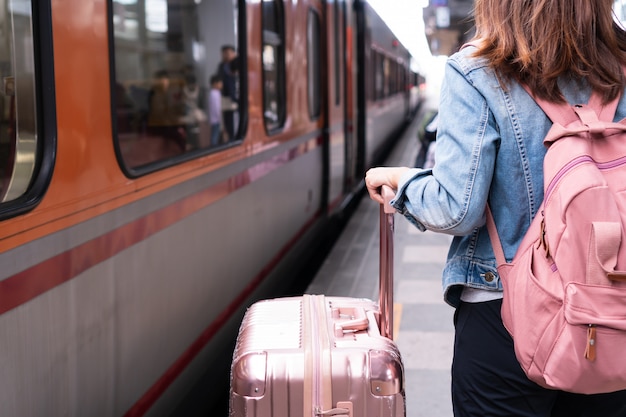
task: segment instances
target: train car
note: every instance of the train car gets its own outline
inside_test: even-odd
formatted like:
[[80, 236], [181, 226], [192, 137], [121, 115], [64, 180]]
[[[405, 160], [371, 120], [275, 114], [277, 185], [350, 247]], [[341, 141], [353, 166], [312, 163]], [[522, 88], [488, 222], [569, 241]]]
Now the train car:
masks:
[[420, 108], [422, 103], [426, 100], [427, 89], [426, 78], [424, 75], [422, 70], [418, 69], [416, 70], [411, 70], [410, 75], [409, 73], [410, 81], [408, 86], [410, 97], [410, 109], [413, 113], [409, 113], [409, 118], [415, 117], [415, 112]]
[[412, 111], [409, 67], [411, 58], [407, 49], [402, 45], [380, 17], [374, 11], [368, 3], [360, 3], [364, 11], [356, 15], [358, 31], [355, 59], [360, 70], [357, 76], [357, 86], [358, 96], [357, 101], [359, 140], [358, 147], [361, 154], [358, 159], [361, 164], [359, 173], [381, 158], [380, 153], [385, 151], [385, 145], [390, 133], [405, 121]]
[[364, 1], [278, 0], [16, 0], [0, 4], [0, 68], [2, 75], [0, 110], [0, 323], [1, 405], [3, 417], [108, 416], [168, 416], [207, 370], [224, 363], [223, 353], [231, 348], [242, 313], [255, 299], [272, 295], [301, 279], [298, 272], [322, 235], [362, 189], [362, 175], [404, 122], [411, 105], [406, 87], [409, 55]]

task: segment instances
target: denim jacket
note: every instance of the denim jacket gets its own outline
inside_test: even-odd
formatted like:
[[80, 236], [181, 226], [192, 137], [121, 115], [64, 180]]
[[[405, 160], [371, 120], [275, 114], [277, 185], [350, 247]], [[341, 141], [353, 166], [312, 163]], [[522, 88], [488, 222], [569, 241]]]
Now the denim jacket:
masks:
[[[432, 169], [413, 169], [401, 178], [393, 206], [420, 230], [429, 230], [454, 235], [443, 274], [444, 300], [452, 306], [457, 306], [464, 287], [502, 292], [491, 243], [485, 225], [485, 207], [489, 202], [507, 261], [512, 259], [543, 198], [543, 160], [545, 148], [542, 142], [552, 123], [520, 84], [510, 82], [503, 88], [484, 58], [471, 57], [476, 48], [470, 46], [451, 56], [447, 62], [441, 91], [435, 164]], [[560, 82], [561, 91], [569, 103], [587, 103], [591, 89], [574, 82]], [[621, 120], [626, 114], [626, 101], [621, 99], [614, 120]]]

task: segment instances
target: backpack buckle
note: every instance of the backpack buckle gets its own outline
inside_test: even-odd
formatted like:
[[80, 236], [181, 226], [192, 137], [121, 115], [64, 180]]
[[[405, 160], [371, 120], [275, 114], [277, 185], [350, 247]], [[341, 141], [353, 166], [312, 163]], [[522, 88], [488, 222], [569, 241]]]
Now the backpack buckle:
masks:
[[602, 134], [606, 129], [606, 124], [598, 119], [598, 115], [596, 113], [593, 109], [586, 105], [580, 104], [575, 104], [573, 108], [583, 125], [587, 127], [592, 135]]

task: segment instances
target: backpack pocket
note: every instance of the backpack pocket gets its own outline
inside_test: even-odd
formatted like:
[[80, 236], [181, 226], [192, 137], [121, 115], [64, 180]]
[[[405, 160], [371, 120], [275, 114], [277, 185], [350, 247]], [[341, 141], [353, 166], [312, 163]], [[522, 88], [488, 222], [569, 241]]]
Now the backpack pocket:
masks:
[[[504, 291], [501, 313], [503, 324], [514, 340], [514, 345], [516, 356], [527, 375], [532, 367], [543, 366], [542, 358], [537, 358], [537, 351], [541, 341], [556, 337], [560, 330], [558, 325], [554, 325], [556, 314], [562, 317], [563, 299], [563, 288], [557, 271], [549, 267], [550, 260], [538, 253], [536, 242], [515, 258], [515, 264], [506, 264], [498, 266], [498, 271], [501, 277]], [[548, 351], [553, 342], [548, 342]], [[535, 268], [539, 264], [543, 268]], [[536, 365], [536, 360], [542, 363]]]
[[604, 286], [570, 282], [565, 287], [563, 310], [563, 318], [560, 324], [561, 328], [558, 336], [554, 339], [552, 349], [543, 369], [543, 377], [547, 384], [567, 391], [586, 394], [622, 390], [626, 388], [626, 363], [623, 359], [623, 348], [626, 344], [626, 286]]
[[594, 325], [624, 332], [625, 342], [626, 340], [626, 286], [612, 286], [592, 285], [573, 282], [566, 284], [564, 298], [564, 312], [566, 321], [572, 325]]

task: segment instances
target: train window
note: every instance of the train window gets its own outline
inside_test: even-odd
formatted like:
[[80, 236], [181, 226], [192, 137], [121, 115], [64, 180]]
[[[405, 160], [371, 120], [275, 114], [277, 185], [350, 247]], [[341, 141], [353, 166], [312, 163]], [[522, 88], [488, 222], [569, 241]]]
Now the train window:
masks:
[[388, 79], [389, 87], [388, 94], [391, 95], [396, 93], [397, 70], [396, 63], [393, 61], [389, 60], [389, 70]]
[[409, 88], [410, 83], [409, 74], [409, 68], [407, 67], [408, 63], [403, 63], [401, 69], [400, 80], [401, 78], [401, 88], [405, 90], [406, 92]]
[[390, 60], [386, 57], [383, 56], [383, 97], [388, 97], [390, 94]]
[[395, 94], [399, 92], [399, 67], [398, 63], [394, 61], [390, 61], [391, 66], [390, 75], [390, 94]]
[[263, 48], [262, 55], [263, 79], [263, 106], [265, 126], [268, 132], [276, 131], [283, 126], [286, 118], [285, 79], [285, 50], [284, 27], [284, 19], [281, 1], [271, 0], [263, 0], [262, 29]]
[[320, 22], [318, 14], [314, 10], [309, 10], [307, 26], [308, 62], [308, 98], [309, 114], [311, 118], [315, 118], [320, 115], [321, 103], [321, 73], [320, 69], [321, 63], [320, 36], [321, 38], [320, 27]]
[[399, 93], [401, 90], [401, 65], [398, 64], [400, 63], [395, 62], [394, 69], [394, 75], [393, 73], [394, 81], [394, 86], [393, 93]]
[[394, 74], [395, 80], [394, 93], [398, 93], [401, 92], [402, 79], [401, 76], [401, 70], [402, 68], [400, 64], [396, 62], [395, 65], [395, 76]]
[[3, 3], [0, 19], [0, 25], [3, 29], [0, 38], [0, 70], [2, 81], [0, 88], [0, 203], [14, 201], [27, 193], [35, 175], [39, 144], [37, 121], [37, 109], [32, 4], [26, 0]]
[[245, 61], [237, 54], [244, 46], [239, 40], [245, 38], [243, 8], [243, 0], [182, 1], [178, 0], [114, 0], [110, 11], [113, 33], [114, 58], [112, 100], [118, 156], [130, 175], [135, 175], [237, 143], [242, 139], [242, 121], [246, 119], [245, 79], [239, 75], [245, 72]]
[[384, 67], [385, 59], [383, 55], [379, 53], [374, 51], [373, 54], [375, 57], [375, 66], [374, 70], [375, 82], [375, 95], [374, 99], [379, 100], [385, 97], [384, 90], [385, 90], [384, 85], [385, 80], [384, 75], [385, 74]]

